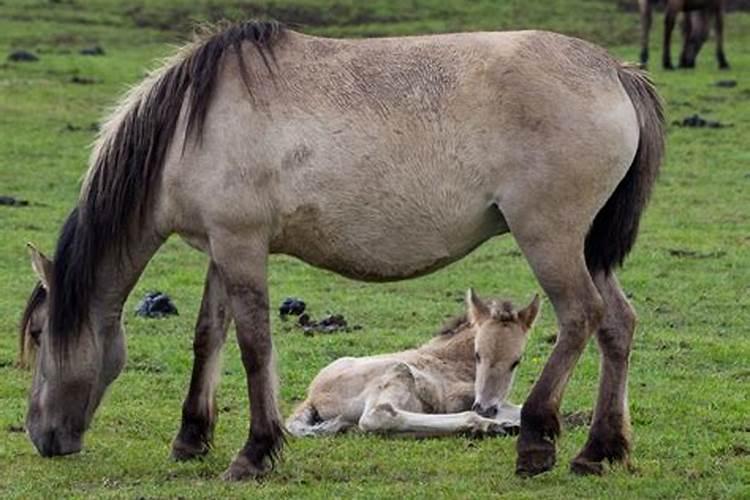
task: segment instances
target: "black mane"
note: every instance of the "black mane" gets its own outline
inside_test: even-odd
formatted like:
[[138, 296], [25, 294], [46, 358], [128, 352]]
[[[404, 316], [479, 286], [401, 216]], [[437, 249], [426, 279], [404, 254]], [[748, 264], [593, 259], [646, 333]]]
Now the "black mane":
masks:
[[270, 73], [274, 44], [285, 32], [284, 26], [272, 21], [251, 21], [232, 25], [205, 38], [194, 46], [182, 59], [165, 69], [150, 87], [130, 103], [124, 115], [113, 131], [104, 138], [79, 202], [69, 215], [61, 230], [54, 258], [54, 271], [50, 291], [50, 336], [63, 353], [71, 338], [75, 337], [88, 312], [97, 269], [105, 254], [116, 251], [121, 259], [127, 257], [127, 243], [146, 221], [166, 155], [173, 139], [184, 100], [189, 99], [185, 141], [194, 133], [199, 140], [224, 56], [230, 50], [235, 55], [244, 84], [250, 90], [250, 78], [242, 47], [245, 42], [252, 44]]

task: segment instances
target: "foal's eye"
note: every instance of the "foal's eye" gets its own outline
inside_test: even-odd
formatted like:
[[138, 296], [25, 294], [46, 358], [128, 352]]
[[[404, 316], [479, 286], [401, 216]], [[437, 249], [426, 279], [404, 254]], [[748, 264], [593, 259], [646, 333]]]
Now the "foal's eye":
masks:
[[520, 363], [520, 359], [515, 361], [514, 361], [511, 366], [511, 371], [515, 370]]
[[475, 353], [475, 359], [476, 363], [479, 363], [480, 361], [480, 357], [479, 353]]

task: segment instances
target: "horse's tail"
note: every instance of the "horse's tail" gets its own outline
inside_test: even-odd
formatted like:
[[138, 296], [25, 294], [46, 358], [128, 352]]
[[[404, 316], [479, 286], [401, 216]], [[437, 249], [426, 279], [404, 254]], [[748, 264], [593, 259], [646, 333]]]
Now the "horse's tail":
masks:
[[596, 216], [587, 236], [585, 244], [585, 255], [588, 268], [592, 273], [599, 272], [609, 273], [616, 267], [621, 265], [636, 241], [641, 216], [646, 206], [664, 156], [665, 131], [662, 103], [651, 80], [645, 73], [634, 66], [622, 65], [618, 69], [618, 76], [635, 109], [639, 125], [639, 140], [636, 154], [628, 171], [604, 206]]

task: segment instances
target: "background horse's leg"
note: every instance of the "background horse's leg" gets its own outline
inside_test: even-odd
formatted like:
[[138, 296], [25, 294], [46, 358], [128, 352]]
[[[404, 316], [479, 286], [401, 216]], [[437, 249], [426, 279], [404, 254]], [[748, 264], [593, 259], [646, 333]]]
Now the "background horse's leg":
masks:
[[[515, 231], [511, 222], [511, 230], [554, 307], [560, 330], [557, 342], [540, 376], [523, 406], [521, 416], [521, 430], [517, 445], [518, 455], [516, 473], [525, 476], [538, 474], [552, 468], [555, 463], [555, 441], [560, 432], [559, 409], [564, 390], [580, 355], [590, 337], [598, 328], [602, 318], [604, 305], [585, 264], [583, 247], [586, 230], [578, 230], [559, 224], [536, 227], [522, 226]], [[539, 214], [534, 214], [538, 221]]]
[[175, 459], [184, 460], [203, 455], [209, 451], [217, 415], [215, 400], [215, 392], [219, 380], [221, 364], [221, 351], [226, 338], [226, 333], [231, 317], [228, 308], [228, 298], [215, 264], [211, 261], [206, 275], [203, 298], [195, 329], [195, 336], [193, 345], [194, 361], [190, 387], [182, 408], [182, 425], [172, 447], [172, 455]]
[[211, 241], [212, 256], [218, 267], [229, 297], [243, 363], [247, 376], [251, 419], [249, 435], [246, 443], [223, 476], [227, 480], [238, 480], [260, 476], [271, 469], [284, 441], [284, 432], [276, 398], [277, 381], [273, 359], [273, 349], [269, 321], [267, 274], [268, 245], [264, 238], [252, 235], [222, 232], [224, 238]]
[[651, 0], [639, 0], [641, 27], [641, 42], [640, 63], [643, 68], [647, 66], [649, 55], [649, 36], [652, 23], [652, 11], [653, 9]]
[[668, 2], [665, 8], [664, 21], [664, 31], [663, 54], [663, 68], [669, 70], [674, 69], [671, 60], [671, 37], [679, 11], [672, 6], [673, 2]]
[[581, 473], [594, 473], [599, 474], [603, 471], [601, 462], [605, 459], [612, 460], [626, 460], [629, 449], [630, 423], [627, 399], [627, 387], [629, 359], [636, 321], [636, 314], [623, 292], [614, 274], [597, 273], [594, 280], [606, 304], [605, 316], [601, 326], [597, 332], [597, 339], [601, 354], [600, 383], [599, 394], [587, 443], [571, 465], [573, 471]]
[[720, 70], [721, 69], [729, 69], [730, 66], [724, 52], [723, 42], [724, 24], [724, 1], [719, 1], [714, 13], [715, 17], [715, 22], [716, 42], [717, 46], [716, 51], [716, 55]]

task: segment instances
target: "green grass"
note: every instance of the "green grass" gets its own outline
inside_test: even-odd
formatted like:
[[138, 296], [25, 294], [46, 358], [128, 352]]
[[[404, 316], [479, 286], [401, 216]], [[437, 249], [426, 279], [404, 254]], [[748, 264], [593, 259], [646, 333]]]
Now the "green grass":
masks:
[[[167, 457], [190, 374], [192, 329], [200, 298], [206, 258], [172, 239], [151, 263], [126, 306], [129, 364], [100, 408], [80, 456], [49, 460], [38, 457], [24, 434], [12, 430], [23, 423], [30, 374], [15, 369], [17, 319], [34, 281], [24, 243], [31, 240], [50, 252], [62, 220], [75, 201], [94, 133], [90, 128], [128, 85], [138, 81], [155, 58], [169, 54], [192, 21], [265, 14], [300, 23], [305, 31], [336, 36], [359, 36], [459, 30], [540, 27], [575, 34], [605, 45], [621, 58], [636, 58], [637, 19], [604, 0], [512, 1], [283, 0], [250, 2], [207, 0], [144, 0], [128, 6], [113, 0], [70, 1], [0, 0], [0, 56], [15, 48], [33, 49], [42, 59], [35, 63], [0, 62], [0, 193], [31, 200], [31, 207], [0, 209], [0, 497], [149, 497], [292, 496], [303, 497], [506, 497], [533, 498], [750, 497], [750, 171], [750, 15], [737, 13], [728, 18], [727, 53], [734, 69], [726, 74], [716, 71], [711, 41], [701, 55], [697, 71], [666, 73], [655, 68], [654, 77], [667, 103], [669, 123], [696, 112], [733, 125], [729, 128], [702, 130], [669, 126], [667, 161], [642, 226], [640, 241], [619, 277], [641, 316], [631, 367], [630, 397], [635, 435], [634, 473], [615, 466], [604, 478], [579, 478], [567, 472], [567, 463], [585, 441], [586, 427], [567, 428], [560, 442], [558, 469], [529, 481], [513, 477], [514, 439], [391, 440], [353, 435], [334, 439], [292, 440], [275, 472], [261, 483], [227, 484], [216, 479], [245, 439], [248, 424], [245, 380], [236, 346], [229, 341], [219, 399], [221, 414], [213, 453], [203, 461], [176, 464]], [[338, 311], [364, 329], [349, 333], [304, 337], [300, 331], [273, 318], [282, 383], [282, 411], [287, 414], [318, 370], [337, 357], [403, 349], [424, 342], [445, 317], [461, 309], [456, 300], [467, 286], [525, 301], [539, 288], [510, 237], [491, 241], [468, 258], [426, 278], [394, 284], [368, 285], [350, 281], [280, 256], [271, 263], [271, 304], [278, 304], [284, 296], [303, 296], [314, 314]], [[514, 390], [514, 400], [522, 402], [551, 349], [545, 338], [554, 331], [554, 317], [548, 303], [532, 338]], [[599, 360], [592, 344], [581, 359], [562, 406], [565, 412], [592, 409]], [[180, 310], [180, 317], [155, 322], [136, 318], [132, 312], [137, 298], [155, 288], [171, 293]], [[97, 42], [108, 52], [102, 57], [82, 57], [77, 50]], [[717, 88], [713, 82], [730, 78], [740, 82], [736, 88]], [[94, 78], [94, 85], [73, 84], [72, 76]], [[653, 61], [658, 61], [659, 45], [652, 47]]]

